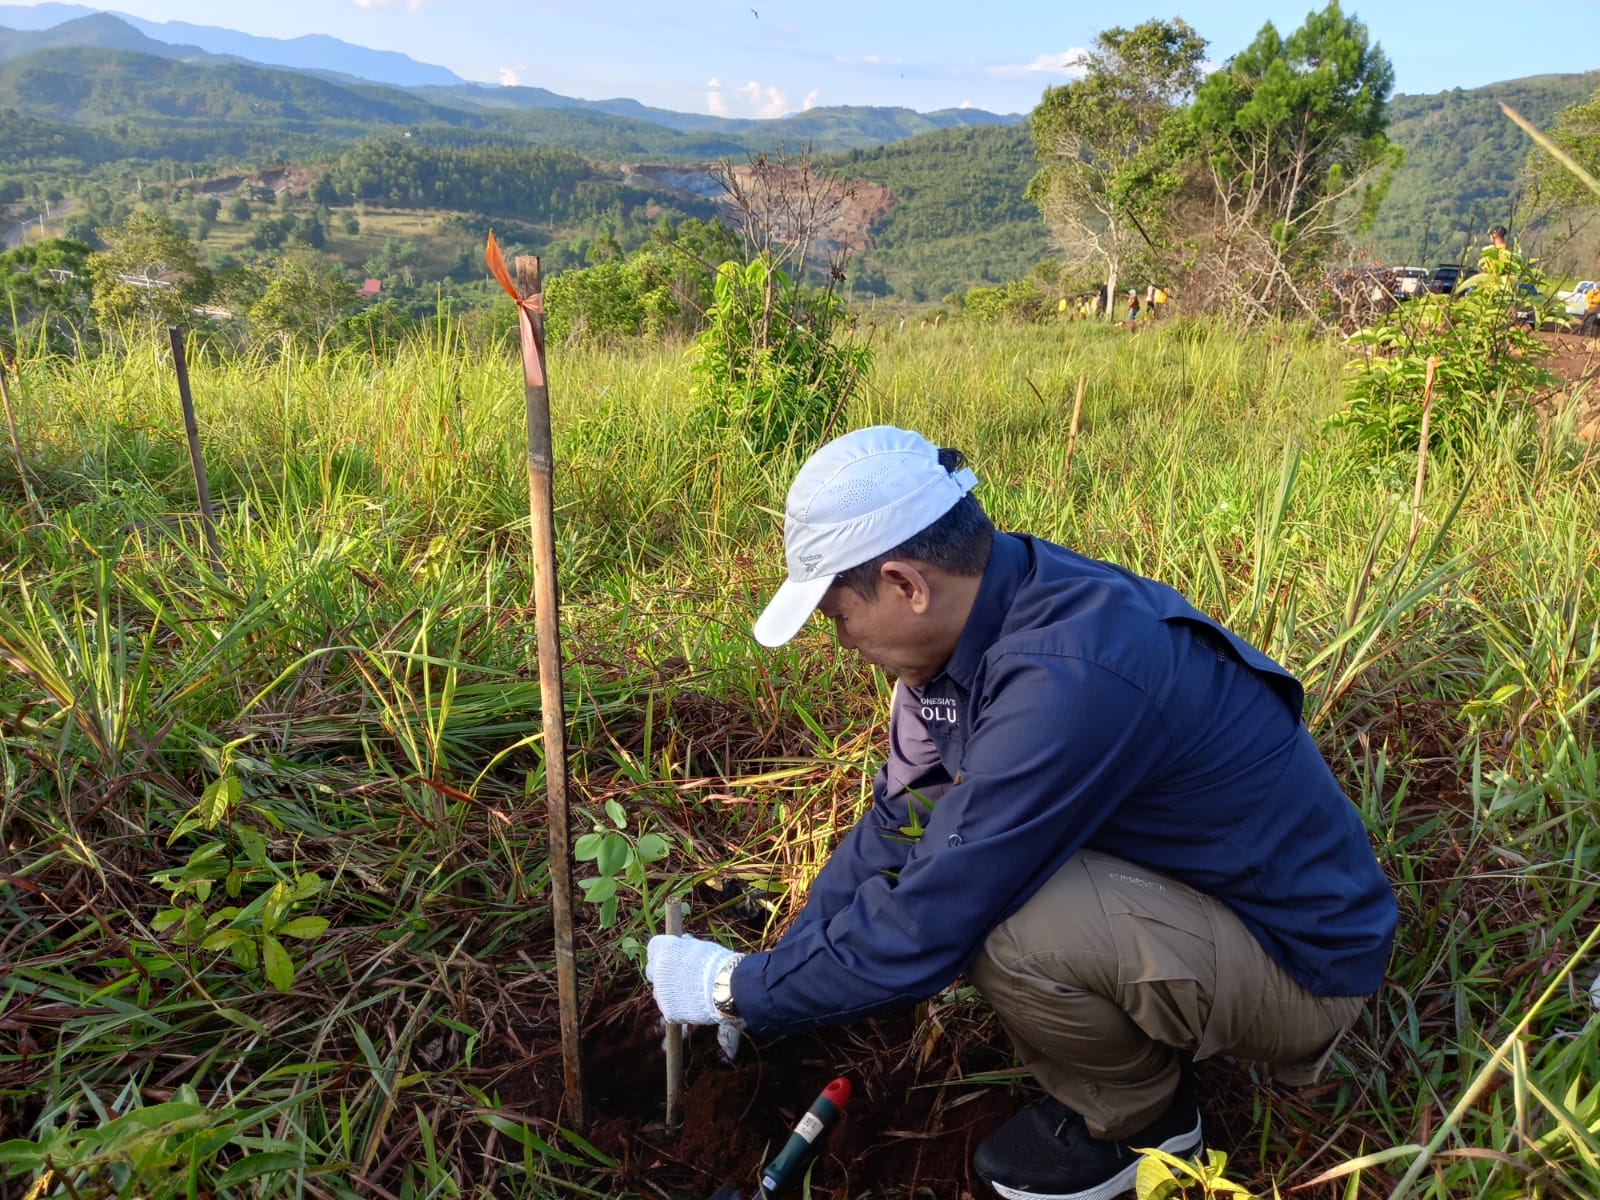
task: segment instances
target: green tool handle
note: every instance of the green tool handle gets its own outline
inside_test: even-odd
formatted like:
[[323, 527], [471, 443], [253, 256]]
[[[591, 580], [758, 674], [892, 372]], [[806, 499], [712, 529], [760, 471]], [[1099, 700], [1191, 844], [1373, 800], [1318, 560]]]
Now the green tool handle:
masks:
[[788, 1184], [798, 1168], [811, 1151], [817, 1139], [832, 1126], [848, 1103], [851, 1091], [849, 1080], [842, 1077], [832, 1081], [817, 1098], [797, 1124], [784, 1147], [761, 1174], [761, 1197], [770, 1196]]

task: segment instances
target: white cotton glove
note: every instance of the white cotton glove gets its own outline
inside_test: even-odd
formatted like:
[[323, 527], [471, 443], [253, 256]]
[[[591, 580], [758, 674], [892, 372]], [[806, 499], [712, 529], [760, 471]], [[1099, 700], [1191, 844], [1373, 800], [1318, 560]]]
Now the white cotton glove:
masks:
[[656, 935], [649, 940], [645, 973], [653, 988], [654, 997], [666, 1022], [689, 1024], [718, 1024], [728, 1020], [717, 1011], [712, 998], [712, 987], [718, 972], [726, 962], [736, 956], [734, 952], [714, 942], [683, 935]]

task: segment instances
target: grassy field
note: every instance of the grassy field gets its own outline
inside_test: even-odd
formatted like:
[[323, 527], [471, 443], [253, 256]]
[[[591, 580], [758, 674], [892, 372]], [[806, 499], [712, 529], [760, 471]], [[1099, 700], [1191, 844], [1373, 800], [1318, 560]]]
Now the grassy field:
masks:
[[[565, 1117], [552, 1039], [554, 1008], [519, 366], [506, 350], [450, 342], [407, 348], [395, 360], [259, 358], [192, 365], [213, 489], [226, 507], [219, 569], [182, 515], [194, 505], [170, 370], [154, 341], [123, 355], [77, 364], [22, 362], [14, 393], [34, 504], [6, 453], [0, 474], [0, 1195], [694, 1196], [760, 1161], [698, 1161], [659, 1135], [658, 1068], [633, 1061], [634, 1108], [593, 1096], [586, 1138]], [[1525, 408], [1507, 409], [1459, 458], [1433, 458], [1413, 509], [1418, 461], [1377, 459], [1320, 421], [1338, 406], [1342, 350], [1289, 331], [1246, 335], [1215, 324], [1177, 322], [1138, 333], [1095, 327], [913, 329], [884, 339], [847, 423], [900, 422], [969, 452], [997, 523], [1053, 538], [1170, 582], [1303, 676], [1309, 723], [1364, 819], [1401, 902], [1401, 936], [1385, 986], [1318, 1089], [1288, 1097], [1239, 1064], [1206, 1064], [1210, 1142], [1258, 1195], [1496, 1197], [1600, 1195], [1600, 1018], [1590, 997], [1600, 868], [1599, 455]], [[857, 812], [882, 742], [887, 682], [835, 653], [820, 626], [773, 653], [754, 645], [747, 625], [781, 574], [780, 499], [805, 447], [769, 463], [696, 438], [682, 348], [561, 356], [551, 363], [568, 700], [578, 825], [662, 836], [669, 845], [604, 929], [591, 905], [579, 912], [589, 1051], [646, 1017], [635, 952], [669, 886], [696, 890], [691, 929], [750, 946], [780, 930], [839, 831]], [[953, 989], [892, 1029], [811, 1049], [819, 1085], [835, 1053], [872, 1080], [893, 1078], [915, 1044], [918, 1095], [932, 1097], [922, 1132], [853, 1117], [858, 1146], [935, 1137], [960, 1122], [965, 1098], [1014, 1085], [995, 1031], [967, 989]], [[956, 1195], [970, 1180], [898, 1177], [830, 1158], [812, 1183], [815, 1196]], [[753, 923], [700, 901], [732, 878], [764, 901]], [[1081, 434], [1067, 463], [1068, 413], [1077, 378], [1087, 380]]]

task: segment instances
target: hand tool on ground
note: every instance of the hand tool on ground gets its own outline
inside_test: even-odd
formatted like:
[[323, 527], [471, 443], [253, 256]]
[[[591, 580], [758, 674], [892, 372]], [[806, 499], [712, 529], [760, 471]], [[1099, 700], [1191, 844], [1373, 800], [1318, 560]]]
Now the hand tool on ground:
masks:
[[[786, 1144], [762, 1172], [760, 1185], [752, 1200], [769, 1200], [794, 1179], [800, 1166], [813, 1150], [817, 1141], [835, 1122], [848, 1103], [852, 1091], [848, 1078], [840, 1077], [828, 1084], [796, 1125]], [[730, 1186], [724, 1186], [714, 1193], [710, 1200], [744, 1200], [743, 1194]]]

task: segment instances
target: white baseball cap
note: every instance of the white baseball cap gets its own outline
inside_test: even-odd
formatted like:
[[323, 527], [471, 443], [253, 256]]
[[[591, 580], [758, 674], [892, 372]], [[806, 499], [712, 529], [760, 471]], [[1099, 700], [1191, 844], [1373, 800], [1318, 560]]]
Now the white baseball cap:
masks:
[[950, 473], [939, 461], [939, 449], [920, 434], [890, 426], [876, 426], [850, 432], [822, 446], [804, 463], [787, 494], [784, 533], [788, 578], [755, 622], [752, 632], [759, 643], [772, 648], [786, 643], [803, 626], [838, 574], [894, 549], [944, 516], [978, 481], [967, 467]]

